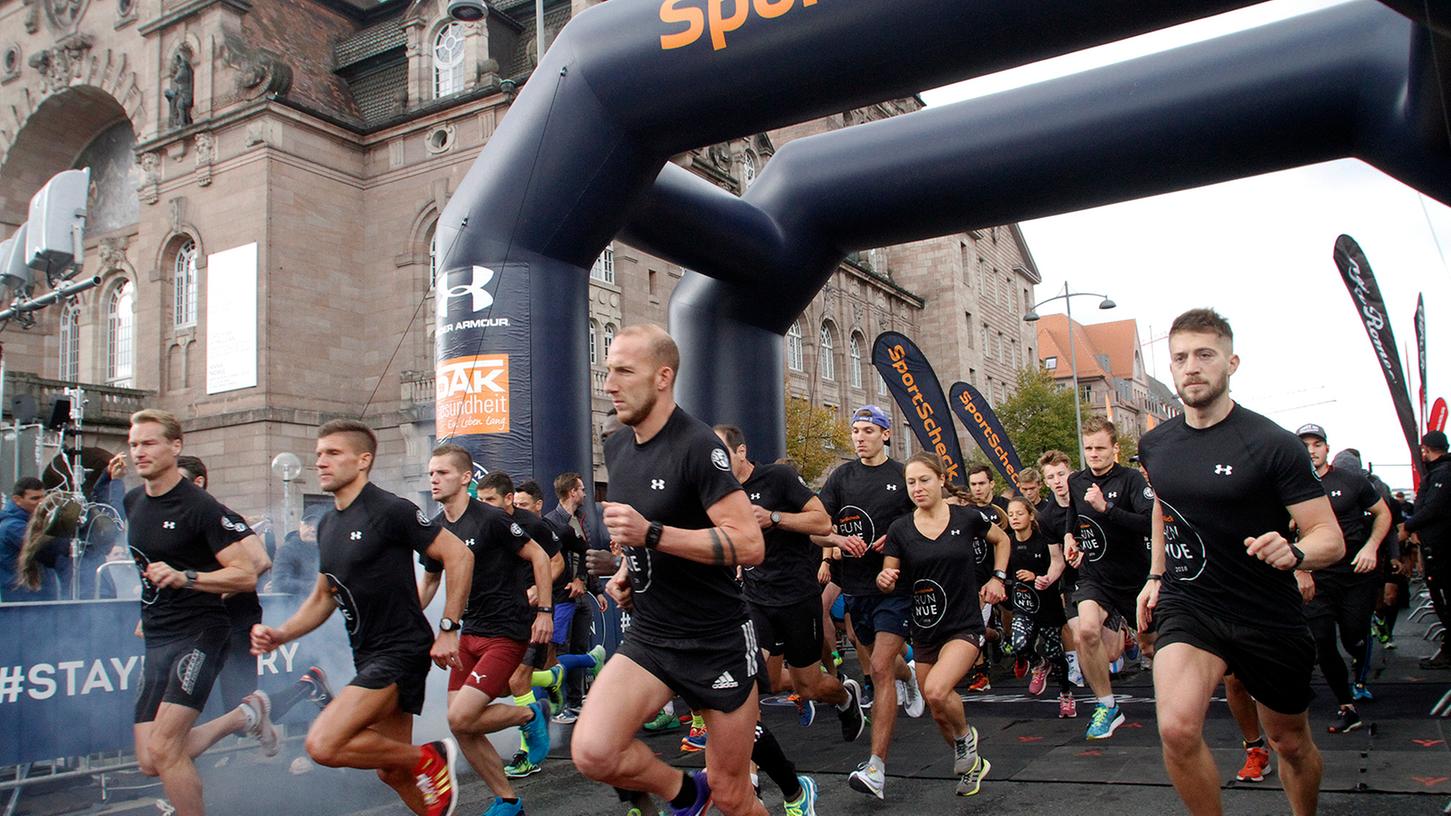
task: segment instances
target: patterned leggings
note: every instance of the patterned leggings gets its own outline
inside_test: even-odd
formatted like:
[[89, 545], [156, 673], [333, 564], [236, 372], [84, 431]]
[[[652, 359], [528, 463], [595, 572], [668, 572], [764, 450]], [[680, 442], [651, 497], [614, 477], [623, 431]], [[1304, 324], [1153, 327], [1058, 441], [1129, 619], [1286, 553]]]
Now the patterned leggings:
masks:
[[1040, 626], [1035, 618], [1020, 611], [1012, 617], [1012, 643], [1015, 654], [1031, 661], [1038, 656], [1049, 664], [1051, 674], [1058, 682], [1060, 693], [1071, 693], [1071, 685], [1068, 679], [1068, 669], [1062, 642], [1061, 626]]

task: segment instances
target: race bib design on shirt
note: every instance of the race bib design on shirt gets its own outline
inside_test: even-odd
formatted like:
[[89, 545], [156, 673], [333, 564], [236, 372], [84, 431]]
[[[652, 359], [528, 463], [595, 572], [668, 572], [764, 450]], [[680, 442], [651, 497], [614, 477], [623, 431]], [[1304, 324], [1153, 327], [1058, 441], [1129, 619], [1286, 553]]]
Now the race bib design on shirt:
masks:
[[1087, 561], [1098, 562], [1107, 554], [1107, 537], [1101, 526], [1094, 520], [1084, 515], [1080, 515], [1075, 533], [1079, 547]]
[[625, 558], [633, 592], [640, 594], [647, 593], [651, 587], [653, 567], [653, 553], [649, 548], [625, 547]]
[[912, 597], [912, 614], [913, 622], [918, 628], [929, 629], [934, 627], [942, 620], [946, 607], [946, 594], [942, 586], [935, 581], [928, 579], [920, 579], [914, 582]]
[[1012, 599], [1012, 603], [1015, 609], [1026, 615], [1035, 615], [1040, 607], [1040, 599], [1035, 587], [1030, 584], [1020, 582], [1014, 585]]
[[356, 635], [360, 628], [361, 618], [356, 604], [350, 591], [337, 577], [330, 573], [324, 573], [324, 577], [327, 579], [334, 601], [343, 617], [349, 635]]
[[[874, 524], [869, 514], [861, 508], [853, 505], [845, 505], [836, 515], [835, 522], [837, 533], [845, 537], [858, 536], [869, 545], [873, 543], [877, 537]], [[849, 553], [843, 552], [843, 556], [850, 557]]]
[[147, 569], [150, 563], [146, 555], [134, 547], [130, 547], [130, 552], [137, 567], [142, 588], [140, 599], [143, 605], [151, 605], [155, 603], [158, 597], [159, 591], [155, 584], [151, 582], [147, 576]]
[[1161, 498], [1168, 576], [1175, 580], [1184, 581], [1193, 581], [1203, 573], [1207, 562], [1207, 551], [1201, 536], [1181, 513]]

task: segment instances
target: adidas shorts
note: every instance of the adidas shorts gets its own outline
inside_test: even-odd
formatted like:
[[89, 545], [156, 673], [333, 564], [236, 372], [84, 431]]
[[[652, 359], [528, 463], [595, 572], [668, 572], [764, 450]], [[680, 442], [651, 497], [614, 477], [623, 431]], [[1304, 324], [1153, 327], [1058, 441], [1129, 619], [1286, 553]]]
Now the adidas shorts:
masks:
[[753, 625], [745, 620], [736, 630], [721, 636], [690, 641], [688, 645], [648, 643], [631, 632], [627, 633], [617, 652], [643, 668], [666, 685], [693, 710], [711, 710], [729, 713], [746, 704], [753, 690], [759, 670], [760, 650]]
[[225, 660], [229, 631], [228, 625], [207, 627], [192, 634], [155, 643], [147, 640], [142, 683], [135, 710], [134, 722], [138, 724], [152, 722], [162, 702], [180, 705], [201, 712]]

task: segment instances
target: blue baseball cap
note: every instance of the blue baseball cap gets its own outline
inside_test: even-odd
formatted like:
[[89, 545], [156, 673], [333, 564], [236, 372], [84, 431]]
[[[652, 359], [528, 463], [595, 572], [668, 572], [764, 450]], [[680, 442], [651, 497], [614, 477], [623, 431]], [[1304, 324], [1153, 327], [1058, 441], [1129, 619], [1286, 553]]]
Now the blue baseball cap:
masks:
[[857, 409], [853, 414], [851, 422], [870, 422], [886, 430], [890, 430], [892, 426], [891, 420], [883, 409], [875, 405], [866, 405]]

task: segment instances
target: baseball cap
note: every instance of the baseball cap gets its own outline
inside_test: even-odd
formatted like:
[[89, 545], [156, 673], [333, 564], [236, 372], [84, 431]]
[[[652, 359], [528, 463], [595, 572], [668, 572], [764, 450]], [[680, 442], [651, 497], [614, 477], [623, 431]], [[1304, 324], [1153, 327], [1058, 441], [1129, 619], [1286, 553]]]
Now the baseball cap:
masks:
[[1313, 436], [1317, 437], [1323, 442], [1328, 442], [1328, 438], [1323, 427], [1317, 424], [1312, 423], [1303, 425], [1297, 430], [1296, 435], [1301, 437], [1308, 436]]
[[851, 422], [870, 422], [886, 430], [891, 430], [891, 420], [883, 409], [875, 405], [866, 405], [859, 408], [853, 413]]
[[1432, 430], [1421, 437], [1421, 445], [1439, 451], [1448, 451], [1448, 440], [1447, 436], [1444, 432], [1437, 430]]

